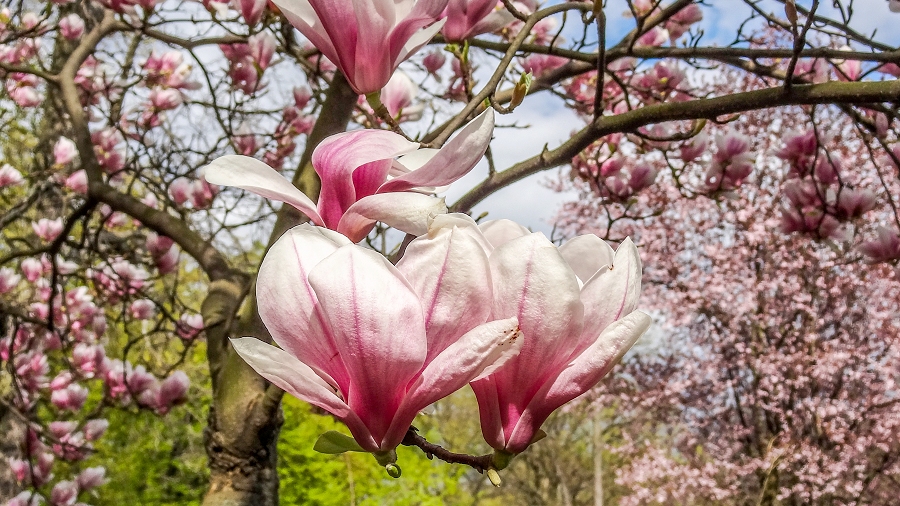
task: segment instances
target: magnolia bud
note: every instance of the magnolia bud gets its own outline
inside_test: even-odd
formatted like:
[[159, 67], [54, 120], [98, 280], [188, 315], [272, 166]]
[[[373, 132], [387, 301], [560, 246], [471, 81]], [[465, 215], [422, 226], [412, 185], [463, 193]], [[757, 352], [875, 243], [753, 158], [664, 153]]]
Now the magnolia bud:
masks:
[[529, 90], [533, 80], [533, 75], [529, 72], [521, 75], [520, 79], [514, 88], [512, 98], [510, 102], [509, 109], [512, 110], [514, 109], [523, 102]]

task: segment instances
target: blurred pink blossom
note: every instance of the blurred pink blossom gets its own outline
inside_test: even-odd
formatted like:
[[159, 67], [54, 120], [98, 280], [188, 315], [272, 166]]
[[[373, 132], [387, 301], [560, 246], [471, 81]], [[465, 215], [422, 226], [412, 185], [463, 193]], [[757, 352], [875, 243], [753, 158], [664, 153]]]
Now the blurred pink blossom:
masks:
[[21, 173], [10, 165], [8, 164], [3, 164], [0, 168], [0, 188], [17, 185], [23, 181]]
[[51, 242], [55, 239], [62, 233], [64, 225], [62, 218], [50, 219], [46, 218], [42, 218], [37, 222], [32, 224], [32, 228], [36, 235], [44, 241], [47, 242]]

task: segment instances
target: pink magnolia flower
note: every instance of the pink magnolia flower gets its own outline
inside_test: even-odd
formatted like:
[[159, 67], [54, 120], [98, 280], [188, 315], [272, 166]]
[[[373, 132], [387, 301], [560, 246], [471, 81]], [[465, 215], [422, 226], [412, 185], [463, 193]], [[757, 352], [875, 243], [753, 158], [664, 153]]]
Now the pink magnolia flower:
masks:
[[268, 68], [274, 55], [277, 43], [275, 37], [269, 31], [264, 31], [252, 36], [248, 37], [248, 46], [249, 54], [255, 63], [259, 66], [260, 70], [264, 70]]
[[355, 91], [363, 95], [379, 91], [386, 85], [394, 71], [400, 64], [425, 44], [440, 30], [444, 23], [438, 20], [449, 0], [358, 0], [337, 2], [330, 0], [273, 0], [287, 18], [325, 56], [339, 68]]
[[[843, 81], [857, 81], [862, 74], [862, 62], [858, 60], [847, 60], [839, 59], [834, 61], [838, 69], [837, 78]], [[838, 49], [842, 51], [853, 51], [850, 46], [845, 45]]]
[[77, 153], [77, 150], [74, 142], [66, 137], [60, 137], [54, 146], [54, 150], [53, 151], [55, 160], [54, 161], [56, 165], [63, 166], [73, 161]]
[[54, 506], [74, 506], [77, 500], [78, 492], [79, 492], [77, 484], [71, 481], [60, 481], [52, 488], [50, 496], [50, 503]]
[[175, 109], [183, 103], [184, 98], [180, 90], [172, 88], [165, 89], [159, 88], [154, 88], [149, 95], [149, 100], [151, 107], [158, 111]]
[[649, 316], [634, 310], [640, 293], [641, 265], [637, 250], [628, 238], [615, 251], [595, 235], [578, 236], [558, 248], [540, 233], [531, 233], [508, 219], [484, 223], [480, 226], [493, 249], [490, 261], [494, 290], [492, 318], [517, 317], [524, 341], [522, 351], [502, 368], [485, 378], [471, 383], [479, 404], [483, 436], [492, 447], [507, 454], [519, 454], [533, 441], [541, 425], [553, 411], [590, 389], [602, 378], [648, 328], [651, 322]]
[[88, 179], [85, 170], [78, 170], [66, 178], [65, 183], [65, 187], [77, 193], [85, 195], [88, 193]]
[[157, 383], [156, 379], [152, 374], [148, 373], [142, 364], [134, 368], [130, 362], [123, 362], [119, 360], [112, 360], [106, 368], [104, 378], [111, 395], [115, 398], [137, 396]]
[[[0, 270], [0, 295], [10, 292], [21, 280], [21, 276], [15, 273], [13, 269], [6, 267], [2, 267]], [[35, 281], [40, 275], [39, 273], [35, 278]]]
[[36, 258], [26, 258], [21, 262], [20, 267], [27, 281], [33, 283], [39, 279], [44, 273], [44, 267], [41, 261]]
[[198, 314], [182, 314], [176, 327], [176, 330], [180, 338], [187, 340], [191, 340], [197, 337], [204, 327], [204, 323], [202, 315]]
[[252, 27], [259, 23], [265, 10], [268, 0], [239, 0], [239, 5], [241, 13], [248, 25]]
[[77, 411], [81, 409], [87, 398], [88, 392], [87, 388], [74, 383], [65, 388], [53, 391], [51, 395], [51, 403], [60, 410], [64, 410]]
[[108, 428], [109, 424], [108, 420], [104, 419], [93, 419], [86, 422], [83, 430], [86, 441], [93, 441], [99, 439], [105, 432]]
[[63, 229], [63, 220], [59, 218], [52, 220], [46, 218], [42, 218], [37, 222], [32, 224], [32, 229], [38, 237], [47, 242], [51, 242], [59, 236]]
[[100, 165], [110, 174], [114, 174], [122, 170], [125, 165], [125, 156], [124, 139], [119, 131], [111, 128], [98, 131], [92, 133], [91, 138], [94, 145], [94, 150]]
[[529, 72], [534, 76], [539, 77], [543, 74], [560, 67], [568, 61], [564, 58], [554, 55], [533, 53], [522, 59], [521, 63], [524, 71]]
[[671, 41], [674, 42], [688, 31], [691, 25], [702, 21], [703, 15], [699, 5], [695, 4], [690, 4], [680, 10], [675, 14], [666, 22], [665, 26], [669, 33]]
[[362, 240], [378, 220], [405, 232], [420, 236], [426, 232], [429, 217], [446, 212], [444, 201], [415, 191], [429, 191], [457, 180], [474, 168], [490, 142], [494, 122], [493, 111], [488, 109], [440, 149], [418, 149], [418, 145], [392, 132], [381, 130], [362, 130], [338, 134], [325, 139], [313, 152], [312, 163], [322, 182], [318, 205], [297, 189], [286, 179], [269, 166], [252, 158], [235, 155], [224, 156], [212, 162], [205, 170], [206, 180], [213, 184], [233, 186], [290, 204], [310, 218], [313, 223], [340, 232], [355, 242]]
[[176, 205], [180, 206], [190, 200], [193, 190], [192, 182], [189, 179], [181, 177], [174, 180], [169, 187], [169, 193]]
[[426, 55], [423, 59], [422, 63], [428, 73], [434, 74], [443, 67], [446, 61], [446, 56], [440, 51], [433, 51]]
[[129, 314], [134, 318], [140, 320], [146, 320], [151, 319], [155, 315], [156, 307], [155, 303], [148, 299], [139, 299], [132, 302], [129, 308]]
[[294, 88], [292, 92], [295, 103], [296, 108], [301, 110], [308, 104], [312, 97], [312, 92], [309, 87], [305, 86], [300, 86]]
[[380, 98], [382, 103], [387, 109], [390, 115], [400, 121], [415, 121], [421, 118], [424, 108], [424, 104], [413, 105], [413, 101], [418, 93], [418, 87], [406, 74], [401, 71], [397, 71], [393, 75], [388, 83], [381, 92]]
[[23, 181], [22, 175], [18, 170], [7, 164], [0, 166], [0, 188], [17, 185]]
[[42, 497], [38, 494], [31, 491], [23, 491], [8, 501], [7, 506], [40, 506], [44, 503]]
[[886, 262], [900, 259], [900, 234], [893, 230], [887, 227], [878, 227], [877, 236], [875, 240], [864, 242], [858, 247], [859, 251], [869, 258], [870, 262]]
[[448, 41], [459, 42], [481, 34], [495, 31], [515, 21], [515, 17], [501, 5], [498, 10], [498, 0], [450, 0], [443, 14], [446, 20], [441, 32]]
[[900, 12], [900, 0], [888, 0], [889, 11], [897, 13]]
[[251, 156], [259, 149], [260, 145], [259, 139], [255, 136], [247, 123], [242, 123], [235, 131], [232, 140], [235, 146], [236, 151], [241, 154], [247, 156]]
[[85, 30], [85, 24], [82, 18], [81, 18], [76, 14], [72, 13], [60, 19], [59, 24], [60, 34], [66, 39], [71, 40], [75, 40], [81, 37]]
[[141, 403], [154, 409], [158, 414], [165, 414], [169, 412], [173, 406], [186, 402], [186, 395], [190, 385], [190, 381], [186, 374], [182, 371], [176, 371], [162, 382], [153, 384], [141, 394], [139, 399]]
[[257, 288], [260, 316], [280, 349], [253, 338], [233, 339], [234, 349], [262, 376], [296, 397], [328, 411], [346, 424], [362, 451], [374, 452], [382, 465], [396, 461], [395, 451], [419, 411], [503, 363], [521, 347], [515, 317], [486, 323], [491, 290], [487, 257], [472, 227], [443, 226], [413, 241], [401, 263], [395, 267], [379, 254], [351, 243], [346, 237], [324, 228], [301, 225], [290, 230], [273, 245], [260, 267]]
[[85, 468], [76, 478], [76, 482], [79, 490], [89, 490], [95, 488], [104, 484], [108, 481], [105, 477], [105, 468], [101, 466], [96, 467]]

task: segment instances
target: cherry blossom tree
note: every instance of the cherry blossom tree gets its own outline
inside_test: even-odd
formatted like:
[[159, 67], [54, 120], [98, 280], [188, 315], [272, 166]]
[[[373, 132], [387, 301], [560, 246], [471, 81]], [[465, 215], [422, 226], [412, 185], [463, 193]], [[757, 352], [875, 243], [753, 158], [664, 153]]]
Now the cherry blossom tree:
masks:
[[[876, 324], [860, 301], [894, 296], [892, 285], [852, 282], [885, 273], [900, 259], [895, 104], [900, 91], [895, 47], [855, 30], [851, 2], [740, 1], [749, 14], [728, 45], [705, 39], [700, 31], [708, 6], [688, 0], [623, 2], [620, 7], [593, 2], [410, 0], [394, 1], [254, 0], [64, 0], [42, 3], [20, 0], [0, 9], [0, 71], [4, 84], [0, 179], [0, 352], [4, 414], [21, 429], [9, 465], [21, 491], [11, 504], [77, 504], [105, 482], [105, 470], [81, 465], [107, 427], [104, 414], [113, 409], [169, 414], [191, 396], [211, 398], [205, 441], [211, 475], [203, 504], [278, 504], [277, 446], [284, 390], [345, 421], [353, 437], [326, 433], [317, 448], [371, 452], [392, 476], [400, 473], [393, 450], [401, 444], [490, 475], [492, 483], [513, 457], [543, 437], [542, 424], [552, 411], [583, 393], [607, 373], [650, 322], [637, 308], [642, 254], [653, 303], [660, 310], [667, 263], [663, 238], [674, 236], [694, 205], [712, 211], [731, 204], [735, 213], [708, 222], [722, 240], [738, 241], [738, 227], [752, 219], [757, 241], [792, 241], [767, 253], [761, 286], [781, 280], [776, 265], [794, 266], [801, 247], [830, 270], [820, 299], [795, 288], [802, 301], [783, 310], [824, 317], [834, 335], [859, 337], [860, 321], [878, 335], [861, 354], [839, 339], [847, 362], [881, 382], [889, 365], [889, 324]], [[488, 196], [529, 176], [568, 165], [590, 199], [568, 210], [567, 235], [576, 236], [601, 208], [609, 223], [560, 246], [509, 221], [478, 222], [465, 215]], [[525, 159], [500, 160], [489, 146], [493, 125], [510, 126], [504, 115], [535, 106], [552, 95], [584, 120], [566, 141]], [[408, 426], [420, 409], [471, 381], [479, 399], [483, 432], [494, 454], [473, 455], [439, 447]], [[781, 471], [771, 459], [788, 453], [786, 441], [752, 460], [779, 433], [772, 429], [743, 447], [729, 446], [740, 472], [768, 462], [777, 481], [760, 481], [761, 496], [816, 500], [824, 496], [802, 464], [840, 453], [811, 443]], [[809, 401], [831, 424], [851, 424], [841, 414], [879, 405], [892, 388], [856, 377], [840, 384], [863, 403], [844, 410]], [[808, 117], [764, 150], [773, 123], [757, 111], [800, 106]], [[472, 169], [484, 153], [488, 175], [449, 204], [435, 196]], [[865, 466], [842, 474], [860, 495], [886, 486]], [[862, 455], [888, 426], [875, 424], [843, 441]], [[750, 217], [732, 199], [753, 191], [773, 205]], [[684, 242], [686, 264], [701, 258], [707, 240]], [[707, 284], [688, 290], [698, 306], [713, 300]], [[665, 321], [680, 329], [693, 306], [684, 304]], [[707, 336], [712, 323], [683, 333], [686, 343]], [[736, 492], [709, 482], [694, 497]], [[706, 87], [702, 75], [708, 68], [730, 80]], [[654, 458], [669, 458], [684, 440], [671, 440]], [[789, 407], [763, 414], [788, 426]], [[763, 355], [745, 339], [744, 362]], [[197, 356], [206, 357], [204, 374], [186, 367]], [[727, 313], [722, 324], [740, 326], [744, 313]], [[776, 349], [786, 357], [803, 351], [792, 342]], [[712, 124], [746, 125], [753, 112], [755, 128], [713, 128]], [[662, 495], [674, 481], [646, 487]], [[515, 387], [536, 372], [525, 393]], [[661, 370], [646, 381], [675, 378]], [[695, 429], [716, 432], [699, 420]], [[632, 472], [630, 482], [650, 482]]]
[[[626, 489], [621, 504], [709, 503], [764, 504], [888, 504], [896, 494], [898, 470], [896, 372], [898, 324], [895, 303], [900, 292], [900, 272], [886, 260], [896, 216], [893, 207], [876, 203], [898, 195], [896, 164], [878, 148], [886, 134], [868, 131], [835, 106], [785, 108], [776, 114], [752, 112], [685, 141], [667, 143], [636, 157], [597, 159], [608, 146], [585, 152], [574, 161], [572, 176], [559, 184], [580, 188], [582, 199], [564, 206], [560, 226], [614, 237], [625, 234], [638, 238], [646, 266], [644, 307], [656, 309], [662, 322], [661, 334], [632, 357], [593, 402], [619, 407], [612, 420], [621, 428], [623, 439], [615, 450], [625, 463], [614, 470], [617, 484]], [[652, 186], [630, 184], [637, 172], [655, 174]], [[596, 177], [606, 169], [609, 179], [630, 173], [620, 187]], [[725, 74], [712, 87], [732, 86], [737, 76]], [[623, 151], [643, 139], [622, 139]], [[742, 83], [750, 90], [763, 84], [755, 79]], [[686, 200], [688, 190], [702, 195]], [[709, 143], [697, 152], [698, 142]]]

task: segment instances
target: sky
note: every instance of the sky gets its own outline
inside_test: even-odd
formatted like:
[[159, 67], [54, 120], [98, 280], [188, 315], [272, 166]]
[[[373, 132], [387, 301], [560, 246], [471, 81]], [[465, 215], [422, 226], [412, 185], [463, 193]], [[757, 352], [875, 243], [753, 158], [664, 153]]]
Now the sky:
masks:
[[[582, 127], [583, 123], [575, 114], [563, 107], [562, 101], [544, 92], [528, 98], [513, 114], [497, 117], [498, 126], [492, 146], [499, 171], [538, 153], [547, 145], [551, 149], [561, 144], [574, 131]], [[553, 228], [553, 218], [562, 203], [575, 199], [575, 195], [554, 192], [540, 183], [556, 176], [558, 169], [553, 169], [530, 177], [498, 192], [486, 199], [472, 210], [474, 216], [488, 211], [488, 219], [508, 218], [513, 219], [532, 229], [550, 235]], [[726, 45], [733, 39], [740, 24], [748, 17], [750, 10], [742, 0], [708, 0], [704, 9], [704, 20], [697, 26], [705, 32], [701, 43], [707, 45]], [[857, 0], [852, 3], [854, 11], [852, 27], [863, 34], [870, 35], [875, 31], [877, 40], [895, 46], [900, 46], [900, 13], [890, 13], [885, 0]], [[633, 26], [632, 20], [623, 15], [627, 10], [624, 0], [609, 0], [607, 11], [609, 40], [616, 41]], [[487, 164], [483, 161], [472, 173], [454, 184], [446, 194], [448, 203], [452, 203], [487, 175]], [[784, 8], [776, 2], [765, 0], [762, 4], [767, 11], [782, 13]], [[836, 12], [829, 1], [822, 1], [821, 13], [834, 16]], [[513, 124], [531, 126], [526, 129], [508, 129], [501, 126]], [[810, 7], [812, 0], [798, 0], [798, 5]]]

